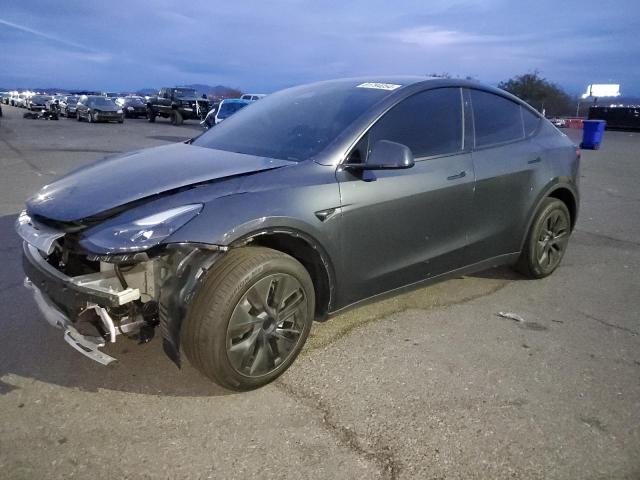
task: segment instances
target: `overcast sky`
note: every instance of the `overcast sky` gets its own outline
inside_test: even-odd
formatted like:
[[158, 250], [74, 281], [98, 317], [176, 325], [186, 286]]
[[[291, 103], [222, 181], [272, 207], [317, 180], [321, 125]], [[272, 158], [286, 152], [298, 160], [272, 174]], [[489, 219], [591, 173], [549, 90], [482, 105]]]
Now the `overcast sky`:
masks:
[[191, 83], [221, 84], [255, 92], [269, 92], [300, 83], [344, 76], [447, 73], [456, 76], [470, 75], [491, 84], [520, 73], [537, 70], [572, 93], [583, 92], [589, 83], [620, 83], [623, 95], [640, 95], [640, 0], [571, 0], [394, 0], [303, 1], [293, 0], [215, 2], [211, 0], [153, 1], [31, 0], [3, 1], [0, 10], [0, 87], [54, 87], [123, 90]]

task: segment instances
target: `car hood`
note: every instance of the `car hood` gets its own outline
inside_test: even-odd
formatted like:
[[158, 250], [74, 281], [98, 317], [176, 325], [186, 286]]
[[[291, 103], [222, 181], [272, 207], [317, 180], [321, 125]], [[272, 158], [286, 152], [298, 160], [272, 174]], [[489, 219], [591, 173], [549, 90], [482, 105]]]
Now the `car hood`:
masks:
[[27, 211], [31, 214], [58, 221], [67, 222], [77, 221], [100, 214], [126, 204], [191, 185], [237, 176], [296, 164], [294, 162], [223, 151], [179, 143], [132, 152], [108, 158], [79, 169], [44, 187], [27, 201]]

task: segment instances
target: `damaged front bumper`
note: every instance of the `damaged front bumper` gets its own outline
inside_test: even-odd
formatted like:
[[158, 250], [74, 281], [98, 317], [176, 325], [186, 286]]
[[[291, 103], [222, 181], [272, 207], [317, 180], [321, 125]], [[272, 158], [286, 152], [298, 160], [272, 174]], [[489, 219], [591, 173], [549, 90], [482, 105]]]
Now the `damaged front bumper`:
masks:
[[63, 337], [66, 342], [79, 352], [95, 361], [104, 365], [110, 364], [116, 359], [100, 351], [99, 348], [103, 347], [107, 344], [103, 337], [82, 335], [73, 325], [69, 318], [36, 287], [31, 280], [25, 278], [24, 286], [33, 291], [34, 299], [41, 313], [48, 323], [64, 331]]
[[[140, 327], [142, 321], [129, 322], [116, 328], [116, 323], [107, 310], [108, 307], [118, 307], [140, 299], [140, 290], [131, 288], [123, 289], [118, 285], [116, 276], [101, 272], [73, 277], [67, 276], [53, 267], [43, 258], [38, 249], [24, 242], [23, 247], [23, 268], [26, 274], [25, 286], [31, 289], [36, 303], [40, 311], [49, 324], [63, 330], [65, 341], [82, 354], [106, 366], [116, 359], [100, 351], [99, 348], [104, 347], [107, 339], [113, 343], [118, 333], [128, 333]], [[58, 305], [63, 305], [86, 312], [93, 310], [105, 333], [105, 336], [85, 335], [79, 332], [72, 321]]]

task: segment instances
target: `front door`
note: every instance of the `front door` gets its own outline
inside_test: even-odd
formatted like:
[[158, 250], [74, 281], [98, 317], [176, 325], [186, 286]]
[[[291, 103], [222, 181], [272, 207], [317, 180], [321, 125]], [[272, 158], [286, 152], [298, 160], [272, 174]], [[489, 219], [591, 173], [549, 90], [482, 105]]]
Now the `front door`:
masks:
[[346, 304], [447, 272], [463, 266], [466, 261], [466, 226], [469, 220], [474, 186], [474, 175], [472, 159], [464, 144], [463, 112], [461, 90], [456, 88], [441, 88], [418, 93], [402, 101], [383, 116], [371, 129], [353, 153], [364, 159], [377, 140], [388, 140], [410, 146], [416, 161], [415, 167], [404, 170], [383, 170], [354, 173], [339, 168], [337, 172], [342, 202], [342, 244], [348, 277], [345, 302]]

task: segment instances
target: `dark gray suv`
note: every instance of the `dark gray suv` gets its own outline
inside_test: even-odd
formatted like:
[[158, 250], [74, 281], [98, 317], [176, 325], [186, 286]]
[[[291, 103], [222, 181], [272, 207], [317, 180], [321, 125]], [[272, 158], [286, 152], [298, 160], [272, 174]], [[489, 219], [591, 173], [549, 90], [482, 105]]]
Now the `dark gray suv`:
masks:
[[513, 264], [527, 276], [538, 278], [551, 274], [561, 261], [578, 212], [578, 174], [580, 153], [570, 140], [528, 105], [502, 91], [469, 81], [406, 77], [386, 79], [343, 79], [290, 88], [254, 103], [192, 141], [153, 148], [113, 157], [82, 168], [42, 188], [27, 204], [16, 225], [24, 243], [24, 269], [38, 305], [49, 322], [63, 328], [65, 340], [82, 353], [106, 365], [115, 359], [98, 349], [122, 335], [148, 342], [158, 325], [166, 353], [180, 366], [181, 349], [196, 368], [223, 386], [239, 390], [255, 388], [273, 380], [291, 365], [307, 338], [313, 320], [323, 320], [344, 309], [387, 293], [503, 264]]

